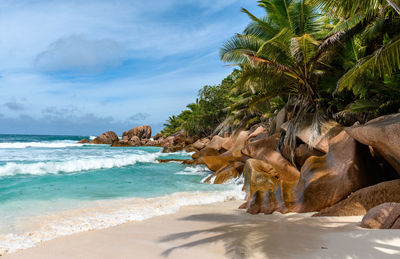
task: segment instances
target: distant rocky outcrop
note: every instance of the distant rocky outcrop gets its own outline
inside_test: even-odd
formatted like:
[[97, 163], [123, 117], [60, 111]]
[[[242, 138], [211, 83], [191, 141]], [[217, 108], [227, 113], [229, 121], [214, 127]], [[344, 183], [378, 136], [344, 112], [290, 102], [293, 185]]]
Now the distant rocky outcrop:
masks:
[[93, 140], [89, 142], [92, 144], [111, 144], [117, 141], [119, 141], [119, 137], [118, 136], [115, 132], [111, 131], [109, 131], [102, 134]]
[[132, 129], [128, 131], [125, 131], [122, 135], [122, 139], [125, 140], [130, 140], [135, 136], [137, 136], [140, 140], [145, 139], [150, 139], [152, 131], [150, 126], [149, 125], [145, 125], [143, 126], [139, 126]]
[[81, 139], [78, 143], [81, 144], [87, 144], [91, 142], [86, 138]]

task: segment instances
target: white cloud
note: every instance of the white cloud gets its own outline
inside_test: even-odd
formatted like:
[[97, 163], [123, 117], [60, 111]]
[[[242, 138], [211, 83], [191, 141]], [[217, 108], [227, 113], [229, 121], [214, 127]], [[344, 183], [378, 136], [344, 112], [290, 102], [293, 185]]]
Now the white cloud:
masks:
[[115, 41], [109, 39], [95, 40], [91, 40], [81, 35], [73, 35], [61, 38], [50, 44], [46, 50], [37, 55], [34, 61], [35, 64], [39, 70], [47, 72], [70, 71], [97, 72], [101, 71], [107, 67], [112, 67], [120, 65], [122, 61], [122, 55], [123, 51], [121, 45]]

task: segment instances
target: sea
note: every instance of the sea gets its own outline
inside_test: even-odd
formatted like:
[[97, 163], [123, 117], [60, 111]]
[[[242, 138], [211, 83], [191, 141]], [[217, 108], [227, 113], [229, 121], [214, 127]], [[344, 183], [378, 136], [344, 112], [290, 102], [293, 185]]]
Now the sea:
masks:
[[212, 173], [202, 165], [188, 166], [176, 162], [160, 163], [156, 159], [188, 159], [192, 155], [186, 152], [164, 153], [157, 147], [112, 147], [105, 145], [77, 144], [82, 137], [95, 138], [88, 136], [4, 135], [0, 135], [0, 255], [35, 246], [40, 242], [75, 233], [97, 229], [101, 229], [132, 221], [141, 221], [155, 216], [176, 213], [181, 206], [205, 204], [243, 198], [240, 179], [223, 185], [203, 184], [203, 180]]

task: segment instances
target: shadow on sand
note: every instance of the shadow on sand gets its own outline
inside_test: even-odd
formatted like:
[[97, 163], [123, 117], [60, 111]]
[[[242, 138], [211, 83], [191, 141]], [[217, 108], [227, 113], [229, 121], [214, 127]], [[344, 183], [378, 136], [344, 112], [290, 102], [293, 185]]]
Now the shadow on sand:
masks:
[[[163, 237], [159, 242], [165, 242], [181, 240], [183, 244], [171, 248], [163, 252], [162, 256], [167, 257], [175, 250], [219, 242], [223, 242], [225, 249], [225, 255], [229, 258], [245, 258], [249, 257], [266, 258], [390, 258], [400, 257], [400, 231], [392, 230], [366, 230], [359, 227], [359, 218], [348, 217], [336, 218], [313, 218], [300, 214], [275, 214], [267, 216], [263, 215], [250, 216], [240, 213], [236, 215], [220, 214], [200, 214], [179, 219], [183, 221], [208, 222], [216, 223], [217, 227], [173, 234]], [[399, 241], [393, 242], [397, 235]]]

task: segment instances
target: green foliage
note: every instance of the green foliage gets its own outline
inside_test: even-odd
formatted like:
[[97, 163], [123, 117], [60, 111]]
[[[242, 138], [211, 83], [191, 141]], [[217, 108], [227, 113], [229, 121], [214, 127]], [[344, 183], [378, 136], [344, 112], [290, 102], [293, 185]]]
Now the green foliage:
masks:
[[313, 116], [314, 139], [319, 133], [321, 123], [329, 117], [350, 125], [356, 120], [364, 122], [375, 117], [400, 111], [400, 0], [310, 0], [259, 0], [258, 5], [265, 10], [265, 17], [257, 17], [245, 9], [241, 11], [251, 19], [242, 33], [238, 33], [224, 43], [220, 51], [221, 60], [240, 67], [218, 85], [214, 86], [205, 86], [200, 90], [196, 102], [188, 105], [186, 110], [177, 116], [170, 117], [162, 133], [169, 135], [184, 129], [192, 135], [208, 136], [220, 125], [228, 125], [233, 128], [242, 127], [248, 128], [257, 123], [264, 122], [276, 115], [284, 106], [289, 112], [289, 124], [284, 143], [293, 149], [295, 144], [297, 127], [306, 116]]

